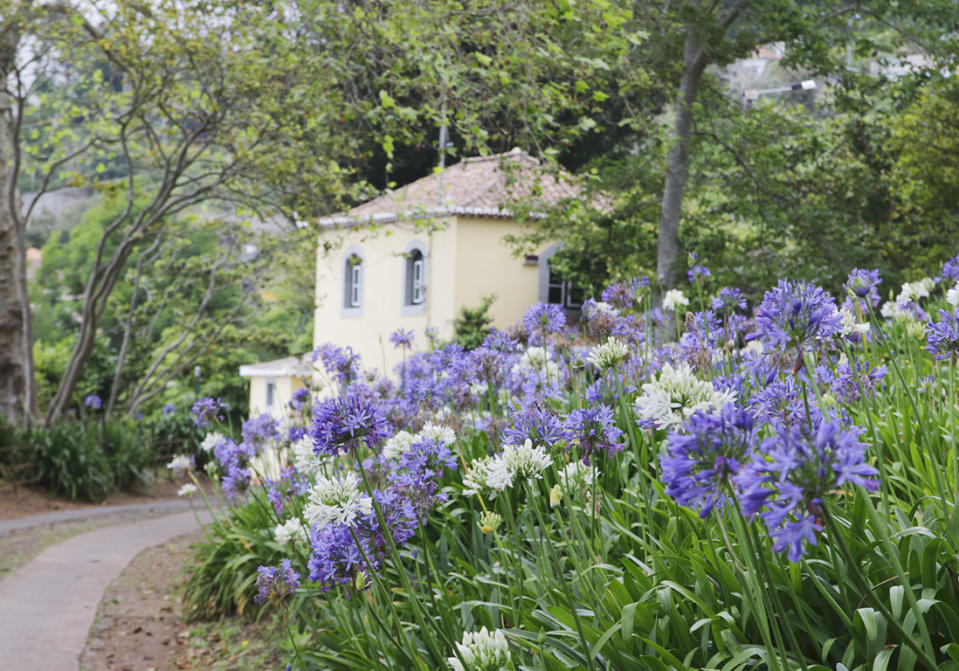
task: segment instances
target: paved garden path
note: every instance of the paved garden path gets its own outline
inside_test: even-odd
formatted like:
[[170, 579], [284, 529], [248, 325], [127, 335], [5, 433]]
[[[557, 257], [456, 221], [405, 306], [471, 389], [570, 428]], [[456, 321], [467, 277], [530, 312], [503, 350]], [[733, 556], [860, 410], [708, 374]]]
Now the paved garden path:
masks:
[[[103, 592], [139, 552], [173, 537], [197, 529], [197, 520], [192, 512], [181, 512], [143, 521], [113, 525], [78, 535], [47, 549], [31, 561], [0, 580], [0, 667], [14, 671], [77, 671], [79, 655], [83, 649]], [[30, 527], [29, 520], [49, 517], [49, 514], [15, 521]], [[204, 523], [210, 519], [205, 510], [199, 517]]]

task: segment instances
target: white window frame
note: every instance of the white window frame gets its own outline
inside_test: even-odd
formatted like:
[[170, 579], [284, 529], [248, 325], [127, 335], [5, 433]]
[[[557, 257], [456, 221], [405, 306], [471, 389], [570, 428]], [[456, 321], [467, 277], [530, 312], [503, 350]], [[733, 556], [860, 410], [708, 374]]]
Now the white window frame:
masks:
[[341, 268], [342, 288], [340, 303], [340, 316], [346, 318], [363, 317], [363, 300], [365, 273], [365, 259], [361, 249], [354, 244], [344, 251]]
[[429, 264], [428, 247], [417, 239], [408, 244], [403, 252], [402, 258], [401, 307], [400, 312], [401, 316], [414, 316], [425, 315], [429, 288]]

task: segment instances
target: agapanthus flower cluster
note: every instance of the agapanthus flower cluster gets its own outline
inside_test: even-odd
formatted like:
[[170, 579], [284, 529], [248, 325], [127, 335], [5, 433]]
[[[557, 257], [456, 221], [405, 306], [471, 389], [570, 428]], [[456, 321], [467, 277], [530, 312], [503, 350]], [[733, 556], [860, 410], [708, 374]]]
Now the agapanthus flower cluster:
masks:
[[939, 321], [931, 321], [926, 324], [927, 350], [938, 360], [955, 359], [959, 354], [959, 308], [950, 313], [944, 310], [939, 311]]
[[746, 306], [746, 300], [741, 291], [735, 288], [723, 288], [716, 297], [711, 300], [711, 309], [719, 314], [728, 315], [745, 310]]
[[677, 289], [670, 289], [665, 294], [663, 298], [662, 305], [663, 309], [669, 311], [673, 311], [680, 307], [689, 306], [689, 300], [681, 290]]
[[312, 356], [313, 362], [320, 360], [326, 372], [341, 384], [348, 384], [359, 377], [360, 372], [359, 357], [349, 346], [341, 347], [328, 343], [324, 343], [315, 349]]
[[297, 471], [293, 465], [279, 468], [279, 477], [275, 479], [267, 479], [264, 483], [267, 489], [267, 498], [278, 516], [282, 513], [287, 504], [304, 493], [310, 490], [310, 484], [308, 479]]
[[372, 514], [372, 498], [361, 488], [359, 476], [350, 473], [338, 478], [318, 475], [309, 495], [308, 501], [304, 509], [304, 516], [311, 525], [322, 528], [332, 523], [350, 526], [357, 517]]
[[279, 545], [284, 546], [293, 543], [301, 543], [305, 544], [309, 542], [309, 536], [307, 527], [304, 521], [296, 517], [294, 517], [275, 526], [274, 531], [274, 539]]
[[605, 343], [597, 345], [590, 350], [588, 357], [588, 361], [600, 370], [605, 371], [620, 365], [629, 357], [629, 348], [625, 343], [613, 337], [608, 337]]
[[191, 411], [194, 416], [194, 423], [198, 426], [207, 427], [211, 421], [223, 421], [225, 412], [229, 407], [218, 398], [214, 399], [211, 397], [204, 397], [197, 400], [193, 405]]
[[750, 413], [730, 402], [717, 413], [696, 412], [685, 422], [683, 432], [671, 432], [668, 438], [666, 451], [660, 458], [663, 480], [666, 485], [666, 493], [682, 505], [695, 509], [703, 519], [717, 506], [721, 511], [728, 502], [732, 487], [731, 478], [738, 473], [743, 462], [749, 458], [755, 443], [755, 422]]
[[175, 455], [167, 465], [167, 468], [172, 472], [175, 477], [181, 477], [192, 471], [195, 467], [194, 457], [187, 455]]
[[757, 309], [756, 320], [760, 335], [770, 348], [784, 350], [803, 347], [818, 339], [824, 339], [838, 332], [841, 327], [841, 318], [833, 298], [822, 289], [810, 283], [800, 281], [780, 280], [775, 288], [765, 293], [763, 301]]
[[84, 399], [84, 405], [92, 409], [100, 409], [102, 405], [102, 400], [100, 396], [96, 394], [88, 394]]
[[574, 410], [569, 413], [564, 427], [568, 433], [570, 446], [575, 446], [578, 450], [580, 456], [588, 463], [593, 456], [601, 454], [608, 457], [623, 450], [625, 442], [621, 440], [624, 432], [616, 426], [612, 408], [603, 404]]
[[504, 445], [500, 454], [474, 460], [463, 480], [465, 494], [478, 494], [491, 497], [524, 480], [540, 479], [545, 471], [552, 463], [552, 459], [543, 445], [533, 447], [531, 440], [527, 440], [521, 445]]
[[710, 382], [699, 379], [687, 363], [684, 362], [675, 367], [668, 363], [664, 364], [662, 370], [655, 379], [642, 385], [642, 394], [635, 399], [635, 410], [641, 425], [661, 429], [679, 429], [688, 417], [699, 411], [719, 411], [728, 403], [735, 400], [736, 393], [729, 390], [719, 391]]
[[291, 597], [299, 586], [300, 574], [292, 570], [290, 559], [283, 559], [280, 567], [259, 566], [256, 584], [258, 592], [254, 599], [257, 603], [262, 604], [268, 602], [282, 602]]
[[846, 298], [842, 307], [851, 313], [855, 313], [877, 307], [880, 300], [877, 289], [882, 280], [881, 279], [878, 270], [869, 270], [855, 268], [849, 274], [843, 287], [846, 292]]
[[343, 452], [354, 452], [362, 443], [372, 449], [391, 434], [391, 429], [382, 409], [375, 402], [356, 393], [347, 396], [328, 399], [317, 404], [313, 411], [312, 436], [316, 453], [335, 456]]
[[394, 345], [395, 348], [408, 350], [412, 348], [415, 335], [413, 330], [400, 328], [392, 332], [389, 337], [390, 342]]
[[335, 522], [322, 526], [316, 526], [310, 538], [312, 553], [309, 563], [310, 579], [320, 584], [324, 592], [336, 585], [345, 585], [358, 591], [364, 589], [377, 575], [385, 555], [389, 553], [391, 544], [401, 548], [413, 535], [417, 527], [416, 512], [409, 501], [395, 492], [374, 490], [371, 495], [386, 525], [381, 525], [379, 515], [373, 512], [355, 517], [349, 525]]
[[539, 340], [550, 334], [560, 333], [565, 325], [566, 321], [565, 313], [560, 305], [539, 303], [528, 309], [522, 320], [523, 325], [533, 338]]
[[512, 412], [512, 425], [504, 429], [502, 437], [505, 442], [515, 444], [520, 444], [530, 439], [533, 443], [551, 446], [566, 439], [568, 435], [561, 419], [546, 403], [534, 403]]
[[799, 561], [805, 552], [804, 541], [816, 546], [822, 526], [823, 499], [845, 486], [859, 486], [874, 492], [879, 484], [874, 478], [879, 472], [866, 461], [865, 445], [858, 440], [863, 430], [855, 426], [844, 430], [838, 421], [825, 417], [816, 425], [780, 425], [774, 436], [763, 441], [748, 464], [743, 466], [733, 480], [741, 491], [740, 499], [743, 512], [749, 516], [760, 514], [774, 542], [773, 550], [785, 553], [791, 561]]
[[478, 632], [464, 632], [462, 642], [456, 644], [458, 656], [448, 657], [448, 662], [452, 671], [506, 671], [514, 668], [505, 634], [500, 630], [489, 631], [483, 626]]

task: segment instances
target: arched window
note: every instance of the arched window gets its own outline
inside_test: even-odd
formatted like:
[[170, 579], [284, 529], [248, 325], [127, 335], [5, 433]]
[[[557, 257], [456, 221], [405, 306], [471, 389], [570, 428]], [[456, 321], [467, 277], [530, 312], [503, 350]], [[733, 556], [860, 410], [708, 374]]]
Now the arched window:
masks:
[[408, 253], [406, 258], [405, 297], [405, 304], [409, 306], [423, 305], [425, 299], [426, 290], [425, 265], [425, 261], [423, 253], [420, 249], [414, 249]]
[[344, 298], [343, 307], [347, 310], [355, 310], [362, 307], [363, 270], [364, 266], [362, 257], [357, 252], [351, 252], [347, 256], [344, 262]]

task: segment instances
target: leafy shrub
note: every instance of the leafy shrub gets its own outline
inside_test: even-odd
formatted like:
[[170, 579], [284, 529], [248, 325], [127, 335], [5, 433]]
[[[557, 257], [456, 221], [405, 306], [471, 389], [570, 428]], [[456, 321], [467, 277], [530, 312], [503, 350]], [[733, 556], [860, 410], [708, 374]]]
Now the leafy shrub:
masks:
[[112, 420], [105, 423], [100, 430], [100, 443], [104, 455], [108, 460], [111, 472], [112, 484], [118, 489], [126, 491], [148, 484], [151, 478], [151, 467], [159, 465], [158, 457], [151, 449], [139, 425], [129, 420]]
[[46, 428], [34, 428], [23, 437], [32, 465], [29, 470], [29, 480], [49, 488], [56, 494], [72, 500], [82, 500], [97, 502], [104, 500], [112, 489], [113, 477], [111, 466], [100, 445], [96, 436], [79, 423], [63, 421]]
[[465, 350], [473, 350], [480, 346], [486, 337], [493, 322], [493, 318], [489, 314], [489, 310], [496, 297], [491, 295], [483, 298], [479, 306], [475, 308], [463, 307], [453, 323], [454, 331], [454, 338]]
[[272, 510], [261, 499], [254, 499], [247, 504], [231, 508], [227, 516], [216, 520], [206, 528], [206, 538], [198, 545], [186, 569], [189, 577], [184, 586], [183, 601], [187, 617], [191, 619], [205, 619], [221, 617], [235, 613], [245, 614], [257, 592], [256, 583], [258, 566], [278, 563], [283, 556], [282, 550], [273, 539], [272, 530], [278, 521]]

